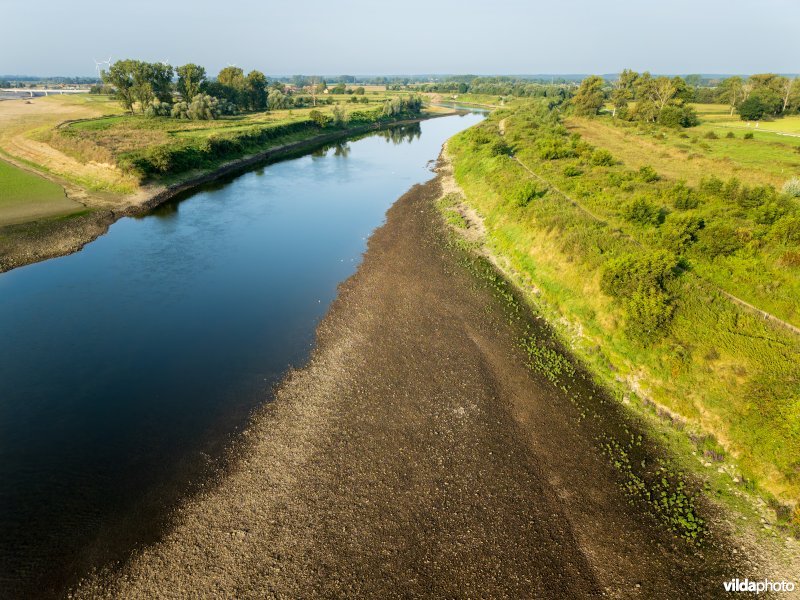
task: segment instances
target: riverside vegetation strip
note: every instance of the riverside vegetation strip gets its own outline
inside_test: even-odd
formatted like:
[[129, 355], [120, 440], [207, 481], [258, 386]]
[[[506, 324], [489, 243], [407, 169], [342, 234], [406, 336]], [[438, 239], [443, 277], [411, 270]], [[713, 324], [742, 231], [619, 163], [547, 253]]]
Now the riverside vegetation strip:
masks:
[[[713, 286], [698, 285], [690, 275], [692, 270], [721, 286], [735, 280], [734, 292], [788, 320], [796, 320], [798, 272], [784, 260], [793, 251], [798, 209], [795, 201], [771, 189], [721, 179], [730, 163], [693, 185], [659, 174], [661, 163], [677, 168], [664, 154], [651, 154], [653, 165], [628, 166], [607, 150], [584, 141], [578, 128], [567, 129], [557, 111], [540, 102], [519, 102], [450, 142], [456, 177], [470, 203], [485, 219], [492, 251], [506, 260], [522, 286], [535, 289], [535, 298], [597, 375], [618, 388], [620, 381], [627, 389], [626, 398], [642, 404], [653, 403], [682, 429], [689, 422], [698, 452], [713, 471], [727, 452], [737, 457], [735, 472], [711, 491], [712, 495], [736, 496], [735, 487], [759, 486], [776, 508], [775, 519], [785, 527], [797, 527], [800, 513], [793, 511], [800, 493], [800, 373], [800, 345], [797, 336], [743, 310]], [[589, 213], [532, 176], [511, 154], [546, 179], [579, 198]], [[674, 134], [655, 125], [631, 131], [654, 140]], [[759, 283], [774, 275], [771, 294]], [[725, 280], [711, 276], [724, 268], [731, 276]], [[774, 206], [777, 217], [767, 220], [762, 215]], [[591, 127], [617, 127], [606, 120]]]
[[[75, 251], [107, 230], [108, 226], [121, 216], [141, 212], [196, 184], [263, 159], [272, 159], [311, 145], [405, 121], [449, 114], [454, 111], [435, 107], [425, 108], [408, 94], [368, 92], [352, 103], [345, 97], [320, 102], [320, 106], [244, 113], [210, 120], [184, 120], [159, 116], [121, 115], [117, 103], [104, 96], [36, 98], [28, 103], [21, 101], [0, 102], [0, 153], [7, 159], [40, 174], [65, 187], [68, 198], [47, 215], [29, 194], [29, 201], [0, 207], [0, 269], [4, 270]], [[45, 183], [31, 175], [29, 182]]]

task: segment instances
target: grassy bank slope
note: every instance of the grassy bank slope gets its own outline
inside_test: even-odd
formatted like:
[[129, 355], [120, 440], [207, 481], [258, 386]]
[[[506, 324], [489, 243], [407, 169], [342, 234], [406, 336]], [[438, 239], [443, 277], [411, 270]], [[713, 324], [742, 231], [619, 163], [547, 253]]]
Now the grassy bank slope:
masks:
[[68, 199], [61, 187], [37, 175], [0, 160], [0, 226], [26, 221], [32, 218], [37, 218], [66, 215], [84, 209], [83, 205]]
[[[797, 321], [797, 272], [779, 265], [774, 259], [791, 251], [791, 236], [797, 207], [766, 190], [764, 203], [744, 207], [711, 184], [709, 189], [688, 186], [654, 169], [633, 168], [564, 127], [557, 114], [533, 104], [495, 112], [486, 122], [454, 138], [449, 145], [454, 161], [456, 178], [467, 195], [468, 202], [484, 217], [493, 251], [507, 263], [510, 270], [598, 375], [614, 385], [626, 384], [633, 402], [654, 403], [681, 428], [688, 422], [692, 438], [709, 469], [715, 471], [726, 450], [739, 460], [731, 481], [744, 486], [759, 485], [792, 506], [800, 496], [800, 340], [790, 332], [767, 323], [728, 300], [713, 281], [697, 276], [719, 269], [740, 269], [741, 286], [756, 303]], [[661, 260], [670, 266], [659, 276], [636, 274], [651, 287], [625, 287], [612, 276], [625, 265], [647, 271]], [[780, 269], [786, 283], [783, 293], [761, 294], [760, 275]], [[757, 223], [753, 213], [771, 202], [781, 206], [780, 216], [768, 224]], [[730, 233], [735, 241], [721, 253], [708, 251]], [[542, 180], [568, 192], [570, 200]], [[763, 241], [762, 246], [747, 243], [755, 238]], [[697, 227], [696, 218], [708, 221]]]

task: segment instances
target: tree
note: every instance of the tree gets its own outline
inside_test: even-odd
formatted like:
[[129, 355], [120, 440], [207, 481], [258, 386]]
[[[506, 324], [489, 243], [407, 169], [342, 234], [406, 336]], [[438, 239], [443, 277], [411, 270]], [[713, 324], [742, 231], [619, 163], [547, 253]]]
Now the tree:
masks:
[[243, 89], [245, 83], [244, 74], [242, 69], [234, 66], [229, 66], [222, 69], [217, 76], [217, 80], [220, 84], [237, 89]]
[[761, 104], [764, 108], [764, 113], [770, 115], [776, 115], [780, 114], [784, 107], [783, 100], [787, 83], [787, 78], [771, 73], [757, 74], [751, 76], [748, 81], [752, 90], [747, 99], [753, 96], [757, 96]]
[[659, 112], [673, 100], [678, 92], [678, 88], [675, 81], [666, 77], [662, 76], [655, 79], [650, 89], [651, 97]]
[[192, 63], [187, 64], [176, 68], [176, 71], [178, 76], [177, 89], [181, 96], [187, 103], [192, 101], [195, 96], [200, 93], [201, 88], [205, 82], [206, 78], [206, 72], [203, 67]]
[[268, 92], [268, 107], [272, 110], [277, 110], [289, 108], [291, 106], [292, 100], [290, 97], [278, 90], [273, 88]]
[[172, 82], [174, 75], [174, 70], [172, 66], [165, 63], [157, 62], [159, 63], [149, 63], [147, 69], [149, 72], [150, 81], [155, 97], [165, 103], [171, 103], [173, 88]]
[[785, 114], [789, 110], [796, 109], [800, 102], [800, 79], [795, 78], [789, 79], [787, 78], [783, 87], [783, 102], [781, 112]]
[[108, 71], [103, 71], [101, 75], [103, 82], [113, 87], [116, 91], [116, 97], [126, 111], [133, 113], [133, 107], [136, 100], [134, 89], [135, 83], [133, 74], [136, 61], [127, 59], [117, 61], [111, 66]]
[[604, 80], [598, 76], [594, 75], [584, 79], [581, 83], [576, 95], [572, 98], [572, 103], [576, 114], [588, 116], [597, 115], [605, 102], [605, 94], [603, 90]]
[[317, 105], [318, 81], [317, 77], [312, 77], [309, 81], [309, 86], [310, 92], [312, 99], [312, 104], [315, 108]]
[[617, 112], [627, 109], [629, 101], [634, 99], [635, 84], [639, 74], [629, 69], [624, 69], [618, 78], [613, 84], [611, 96], [613, 107], [613, 117], [617, 117]]
[[725, 79], [719, 86], [720, 92], [720, 99], [727, 102], [730, 108], [730, 114], [733, 115], [734, 111], [743, 100], [744, 98], [744, 87], [742, 79], [736, 75]]
[[247, 74], [246, 83], [247, 108], [252, 111], [265, 110], [267, 107], [267, 80], [265, 75], [261, 71], [254, 70]]

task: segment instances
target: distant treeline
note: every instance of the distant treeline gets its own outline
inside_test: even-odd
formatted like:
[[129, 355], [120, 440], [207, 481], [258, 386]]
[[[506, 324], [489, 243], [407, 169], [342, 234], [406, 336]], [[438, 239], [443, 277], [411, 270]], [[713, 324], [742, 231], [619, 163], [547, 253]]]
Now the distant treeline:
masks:
[[350, 101], [366, 103], [363, 87], [350, 89], [342, 81], [329, 90], [325, 81], [312, 77], [297, 82], [303, 85], [289, 85], [277, 80], [270, 82], [261, 71], [253, 70], [246, 74], [241, 68], [233, 66], [224, 67], [215, 78], [209, 78], [204, 67], [191, 63], [176, 67], [163, 63], [151, 63], [138, 60], [127, 59], [117, 61], [101, 74], [103, 83], [92, 88], [93, 93], [112, 93], [127, 111], [133, 113], [137, 111], [148, 116], [165, 116], [188, 119], [212, 119], [245, 111], [260, 111], [334, 103], [330, 98], [318, 98], [318, 94], [354, 94]]
[[0, 77], [0, 87], [5, 88], [23, 88], [38, 85], [48, 84], [57, 85], [86, 85], [95, 83], [98, 81], [96, 77], [49, 77], [4, 75]]
[[800, 110], [800, 79], [771, 74], [755, 74], [745, 80], [737, 76], [727, 78], [714, 87], [703, 87], [690, 78], [658, 76], [654, 77], [648, 72], [638, 73], [626, 68], [615, 81], [608, 82], [599, 76], [590, 76], [583, 80], [571, 101], [576, 113], [586, 115], [598, 114], [610, 101], [614, 117], [635, 121], [657, 122], [670, 126], [692, 126], [698, 123], [697, 116], [688, 103], [728, 103], [732, 115], [737, 111], [742, 120], [757, 120], [795, 114]]
[[[515, 97], [551, 97], [567, 99], [578, 93], [593, 95], [595, 100], [612, 101], [614, 115], [625, 118], [656, 121], [664, 107], [698, 103], [727, 103], [731, 108], [731, 114], [738, 112], [746, 121], [797, 113], [800, 109], [800, 79], [771, 73], [755, 74], [744, 78], [739, 76], [721, 77], [704, 77], [700, 75], [674, 76], [655, 76], [648, 72], [640, 73], [627, 69], [616, 76], [590, 76], [583, 79], [579, 88], [577, 81], [568, 78], [536, 79], [521, 77], [497, 77], [455, 76], [444, 78], [440, 81], [411, 84], [417, 91], [456, 94], [480, 94]], [[666, 115], [671, 123], [677, 118], [677, 112], [669, 108]], [[691, 114], [679, 117], [685, 122], [691, 122]], [[389, 87], [403, 88], [400, 81]], [[637, 108], [629, 112], [630, 103], [635, 103]]]

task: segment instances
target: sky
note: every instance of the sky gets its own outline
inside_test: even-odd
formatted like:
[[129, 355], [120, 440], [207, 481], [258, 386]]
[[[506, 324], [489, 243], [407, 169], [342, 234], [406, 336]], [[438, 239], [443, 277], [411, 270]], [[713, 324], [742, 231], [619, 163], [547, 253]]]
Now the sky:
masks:
[[111, 0], [2, 0], [2, 26], [0, 36], [0, 74], [59, 75], [95, 75], [95, 60], [129, 58], [183, 64], [189, 61], [204, 65], [211, 74], [230, 64], [275, 75], [308, 74], [327, 75], [483, 74], [614, 73], [626, 68], [662, 73], [707, 73], [800, 72], [800, 1], [796, 0], [493, 0], [294, 0], [142, 0], [120, 3]]

